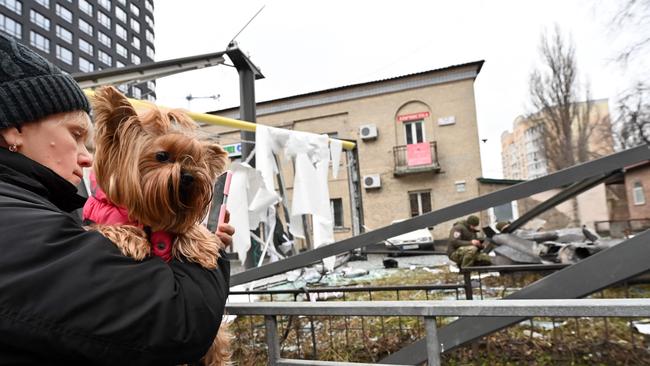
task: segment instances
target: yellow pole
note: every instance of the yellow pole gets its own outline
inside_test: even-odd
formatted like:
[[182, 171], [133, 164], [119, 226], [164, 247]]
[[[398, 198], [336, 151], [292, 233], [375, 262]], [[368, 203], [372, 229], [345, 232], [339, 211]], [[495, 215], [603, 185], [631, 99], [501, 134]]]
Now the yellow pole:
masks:
[[[252, 131], [256, 131], [257, 124], [249, 122], [215, 115], [193, 112], [185, 110], [185, 112], [193, 119], [198, 122], [203, 122], [226, 127], [230, 127], [242, 130]], [[136, 99], [128, 98], [129, 102], [134, 106], [138, 106], [150, 108], [152, 103], [143, 101]], [[346, 141], [341, 141], [344, 149], [349, 150], [353, 149], [356, 145], [354, 143]], [[86, 88], [83, 92], [90, 97], [94, 96], [94, 91]]]

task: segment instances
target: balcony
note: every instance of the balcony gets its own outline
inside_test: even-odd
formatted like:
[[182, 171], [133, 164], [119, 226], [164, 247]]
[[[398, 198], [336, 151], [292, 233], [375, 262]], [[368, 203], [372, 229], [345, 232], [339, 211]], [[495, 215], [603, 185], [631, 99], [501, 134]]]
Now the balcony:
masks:
[[395, 168], [394, 169], [394, 176], [399, 176], [427, 172], [439, 173], [441, 169], [438, 161], [437, 150], [437, 145], [435, 141], [414, 144], [397, 146], [393, 148]]

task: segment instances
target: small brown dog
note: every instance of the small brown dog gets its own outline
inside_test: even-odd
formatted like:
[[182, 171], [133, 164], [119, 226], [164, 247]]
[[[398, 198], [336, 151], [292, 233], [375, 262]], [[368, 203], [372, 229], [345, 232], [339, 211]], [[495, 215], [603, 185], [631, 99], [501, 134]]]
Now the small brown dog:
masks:
[[[195, 134], [196, 124], [190, 117], [178, 110], [162, 111], [155, 107], [139, 116], [126, 98], [113, 87], [105, 87], [97, 90], [93, 102], [95, 126], [95, 153], [93, 169], [99, 186], [103, 191], [107, 200], [121, 210], [128, 212], [128, 219], [118, 224], [95, 221], [91, 228], [100, 232], [118, 246], [122, 253], [137, 260], [143, 260], [152, 255], [151, 233], [163, 233], [170, 238], [171, 255], [180, 260], [194, 262], [208, 269], [216, 268], [220, 251], [224, 246], [215, 234], [199, 223], [206, 216], [212, 197], [213, 184], [217, 176], [226, 168], [227, 154], [220, 146], [198, 139]], [[203, 364], [212, 366], [229, 364], [230, 360], [230, 338], [224, 321], [214, 342], [202, 360]]]

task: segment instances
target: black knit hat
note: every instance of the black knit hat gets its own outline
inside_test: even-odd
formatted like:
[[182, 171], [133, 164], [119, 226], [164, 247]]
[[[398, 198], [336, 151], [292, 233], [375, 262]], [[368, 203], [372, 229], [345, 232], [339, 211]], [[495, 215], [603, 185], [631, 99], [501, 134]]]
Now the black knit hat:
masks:
[[0, 129], [22, 125], [27, 122], [34, 121], [53, 114], [79, 110], [90, 112], [90, 105], [88, 100], [81, 89], [71, 76], [61, 70], [27, 47], [17, 42], [12, 38], [0, 32]]

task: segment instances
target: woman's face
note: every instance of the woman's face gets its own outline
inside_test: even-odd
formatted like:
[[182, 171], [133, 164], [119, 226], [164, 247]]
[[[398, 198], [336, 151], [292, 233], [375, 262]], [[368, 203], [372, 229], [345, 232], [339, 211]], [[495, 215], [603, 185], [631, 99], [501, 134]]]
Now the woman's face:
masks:
[[74, 185], [78, 185], [82, 181], [84, 167], [90, 167], [92, 163], [92, 156], [88, 151], [85, 144], [89, 135], [90, 125], [89, 116], [84, 112], [68, 112], [51, 115], [36, 122], [23, 124], [20, 131], [14, 131], [15, 140], [11, 141], [12, 137], [4, 136], [7, 144], [16, 144], [18, 151], [33, 160], [49, 168]]

